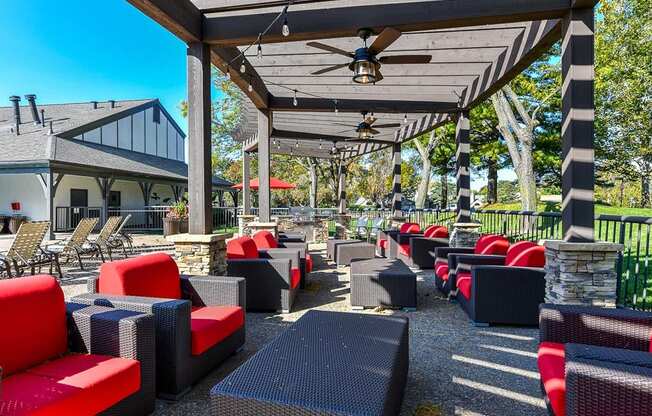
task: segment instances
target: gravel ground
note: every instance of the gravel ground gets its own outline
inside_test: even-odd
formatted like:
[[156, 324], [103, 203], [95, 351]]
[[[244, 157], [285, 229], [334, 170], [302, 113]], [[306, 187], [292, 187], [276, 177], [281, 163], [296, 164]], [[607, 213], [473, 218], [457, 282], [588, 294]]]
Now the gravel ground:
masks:
[[[431, 272], [418, 272], [419, 309], [415, 312], [405, 313], [397, 311], [368, 311], [355, 313], [394, 313], [408, 316], [410, 320], [410, 370], [401, 415], [413, 415], [419, 405], [437, 405], [444, 415], [459, 415], [534, 416], [547, 414], [540, 392], [536, 361], [537, 329], [505, 327], [474, 328], [460, 306], [442, 298], [435, 289]], [[208, 393], [210, 388], [310, 309], [350, 312], [348, 268], [336, 268], [322, 259], [325, 254], [324, 247], [315, 246], [316, 270], [309, 276], [310, 290], [302, 291], [295, 302], [293, 313], [282, 315], [270, 313], [247, 313], [247, 340], [243, 351], [229, 359], [194, 387], [192, 391], [175, 404], [158, 400], [155, 415], [209, 415]], [[72, 269], [67, 274], [63, 289], [67, 296], [85, 292], [85, 279], [96, 272], [83, 272]]]

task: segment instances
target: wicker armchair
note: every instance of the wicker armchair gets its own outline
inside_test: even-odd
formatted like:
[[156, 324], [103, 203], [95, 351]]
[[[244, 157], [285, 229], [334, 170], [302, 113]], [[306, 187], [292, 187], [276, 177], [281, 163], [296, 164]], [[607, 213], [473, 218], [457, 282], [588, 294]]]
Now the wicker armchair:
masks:
[[617, 415], [640, 416], [652, 414], [652, 355], [650, 335], [652, 331], [652, 314], [638, 311], [569, 305], [555, 305], [545, 304], [540, 306], [540, 343], [538, 357], [538, 365], [541, 377], [541, 385], [550, 413], [555, 416]]
[[439, 247], [445, 247], [449, 246], [449, 235], [448, 230], [445, 226], [435, 225], [431, 225], [424, 231], [423, 235], [415, 234], [402, 238], [402, 244], [400, 244], [398, 252], [398, 257], [408, 265], [412, 267], [417, 267], [423, 270], [428, 269], [433, 269], [435, 261], [435, 249]]
[[412, 237], [418, 236], [422, 236], [420, 226], [418, 223], [402, 223], [398, 230], [378, 230], [376, 240], [376, 255], [383, 257], [392, 257], [398, 255], [398, 247], [394, 248], [395, 252], [391, 252], [394, 250], [390, 250], [390, 240], [392, 240], [398, 245], [407, 241]]
[[209, 276], [180, 276], [175, 261], [167, 255], [158, 253], [104, 264], [101, 268], [99, 278], [88, 280], [89, 293], [72, 298], [74, 302], [149, 313], [154, 315], [156, 322], [156, 390], [159, 396], [165, 399], [176, 400], [189, 391], [192, 385], [243, 346], [245, 339], [245, 282], [242, 278]]
[[275, 237], [271, 232], [262, 230], [254, 234], [252, 238], [256, 244], [258, 250], [266, 250], [287, 249], [296, 250], [299, 252], [299, 256], [301, 276], [300, 288], [304, 289], [306, 278], [308, 273], [312, 272], [313, 266], [313, 262], [312, 258], [308, 252], [308, 244], [304, 242], [292, 241], [281, 241]]

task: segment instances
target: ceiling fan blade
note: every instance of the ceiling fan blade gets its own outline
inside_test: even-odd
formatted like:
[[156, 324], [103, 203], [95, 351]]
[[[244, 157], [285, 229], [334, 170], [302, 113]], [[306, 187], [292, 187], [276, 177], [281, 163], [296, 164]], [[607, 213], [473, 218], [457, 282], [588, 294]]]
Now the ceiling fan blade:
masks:
[[374, 126], [376, 128], [392, 128], [401, 127], [401, 124], [399, 123], [391, 123], [387, 124], [383, 124]]
[[312, 47], [327, 51], [332, 53], [341, 55], [346, 56], [352, 58], [354, 57], [354, 54], [335, 47], [318, 42], [309, 42], [305, 45]]
[[430, 63], [432, 59], [432, 55], [395, 55], [391, 56], [385, 56], [378, 59], [381, 64], [425, 64]]
[[366, 123], [370, 125], [373, 125], [378, 119], [375, 117], [367, 117], [365, 120]]
[[347, 62], [346, 64], [342, 64], [336, 65], [319, 70], [311, 73], [311, 75], [318, 75], [337, 70], [346, 67], [350, 66]]
[[369, 52], [375, 55], [379, 54], [383, 51], [393, 43], [401, 36], [401, 32], [391, 27], [387, 27], [382, 31], [369, 48]]
[[381, 133], [381, 132], [372, 128], [371, 130], [370, 128], [370, 132], [374, 135], [377, 135]]
[[331, 123], [337, 125], [341, 126], [350, 127], [352, 129], [354, 129], [358, 126], [354, 126], [350, 124], [337, 122], [335, 122]]
[[350, 129], [349, 129], [335, 133], [337, 135], [339, 135], [345, 133], [349, 133], [353, 131], [356, 131], [354, 130], [356, 129], [352, 128]]
[[384, 78], [382, 74], [378, 69], [376, 72], [376, 79], [374, 83], [374, 84], [379, 82]]

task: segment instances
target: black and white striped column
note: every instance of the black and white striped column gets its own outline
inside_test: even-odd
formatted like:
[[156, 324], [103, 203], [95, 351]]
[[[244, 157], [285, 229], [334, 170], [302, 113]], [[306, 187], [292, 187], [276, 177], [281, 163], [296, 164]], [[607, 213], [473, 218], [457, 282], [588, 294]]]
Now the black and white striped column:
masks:
[[392, 156], [393, 162], [393, 177], [392, 200], [393, 217], [398, 218], [403, 217], [402, 206], [402, 200], [401, 177], [401, 144], [396, 142], [393, 146]]
[[562, 53], [562, 218], [564, 240], [570, 242], [594, 242], [594, 65], [594, 11], [590, 8], [572, 10], [563, 18]]
[[347, 209], [346, 191], [345, 187], [346, 183], [346, 176], [347, 172], [345, 164], [340, 164], [339, 175], [338, 198], [338, 214], [346, 214]]
[[250, 179], [250, 154], [243, 150], [242, 154], [243, 158], [242, 166], [243, 178], [243, 186], [242, 190], [243, 204], [243, 215], [251, 215], [251, 202]]
[[271, 218], [271, 207], [270, 203], [271, 199], [270, 188], [270, 137], [272, 129], [273, 115], [271, 111], [265, 110], [258, 110], [258, 169], [259, 187], [258, 194], [259, 222], [270, 222]]
[[470, 164], [470, 125], [469, 114], [466, 110], [458, 114], [458, 118], [456, 130], [456, 170], [457, 192], [457, 214], [456, 223], [469, 223], [471, 220], [470, 203], [470, 172], [469, 168]]

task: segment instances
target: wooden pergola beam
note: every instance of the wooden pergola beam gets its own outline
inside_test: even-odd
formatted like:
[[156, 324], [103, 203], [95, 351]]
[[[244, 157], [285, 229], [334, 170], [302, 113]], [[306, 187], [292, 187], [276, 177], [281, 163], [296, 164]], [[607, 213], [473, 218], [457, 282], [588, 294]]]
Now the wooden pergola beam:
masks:
[[[402, 31], [417, 31], [547, 19], [561, 18], [573, 4], [581, 0], [441, 0], [406, 3], [375, 4], [377, 2], [361, 1], [355, 3], [361, 5], [342, 7], [335, 7], [326, 3], [320, 9], [291, 10], [289, 15], [291, 34], [287, 37], [282, 36], [281, 31], [282, 22], [278, 22], [263, 39], [263, 43], [272, 43], [343, 37], [354, 37], [362, 25], [378, 31], [390, 26]], [[250, 14], [235, 15], [231, 14], [206, 16], [203, 25], [203, 41], [226, 46], [248, 45], [256, 41], [261, 28], [265, 27], [276, 17], [278, 11], [257, 13], [253, 10]], [[582, 4], [587, 2], [596, 4], [598, 0], [582, 0]]]
[[354, 138], [345, 136], [337, 136], [333, 135], [303, 132], [283, 130], [273, 129], [272, 134], [272, 138], [287, 139], [294, 139], [302, 141], [322, 141], [332, 143], [336, 143], [361, 144], [368, 143], [391, 144], [391, 142], [380, 140], [369, 139], [361, 140], [355, 140]]
[[298, 106], [293, 106], [293, 97], [284, 97], [270, 96], [268, 104], [270, 110], [277, 112], [281, 111], [304, 112], [334, 112], [336, 107], [339, 112], [358, 113], [362, 111], [373, 111], [379, 113], [434, 113], [453, 112], [457, 110], [457, 102], [429, 101], [376, 100], [360, 99], [339, 99], [335, 100], [322, 98], [302, 97], [298, 100]]
[[126, 0], [143, 13], [177, 36], [186, 43], [199, 42], [202, 40], [202, 29], [203, 13], [189, 0]]
[[[246, 58], [233, 60], [240, 55], [240, 51], [234, 47], [229, 47], [221, 48], [212, 46], [211, 49], [211, 63], [224, 73], [228, 70], [232, 81], [252, 102], [258, 109], [263, 109], [267, 108], [270, 94], [264, 82], [248, 60]], [[240, 72], [240, 65], [244, 62], [246, 70], [244, 74]], [[249, 84], [253, 89], [249, 92]]]

